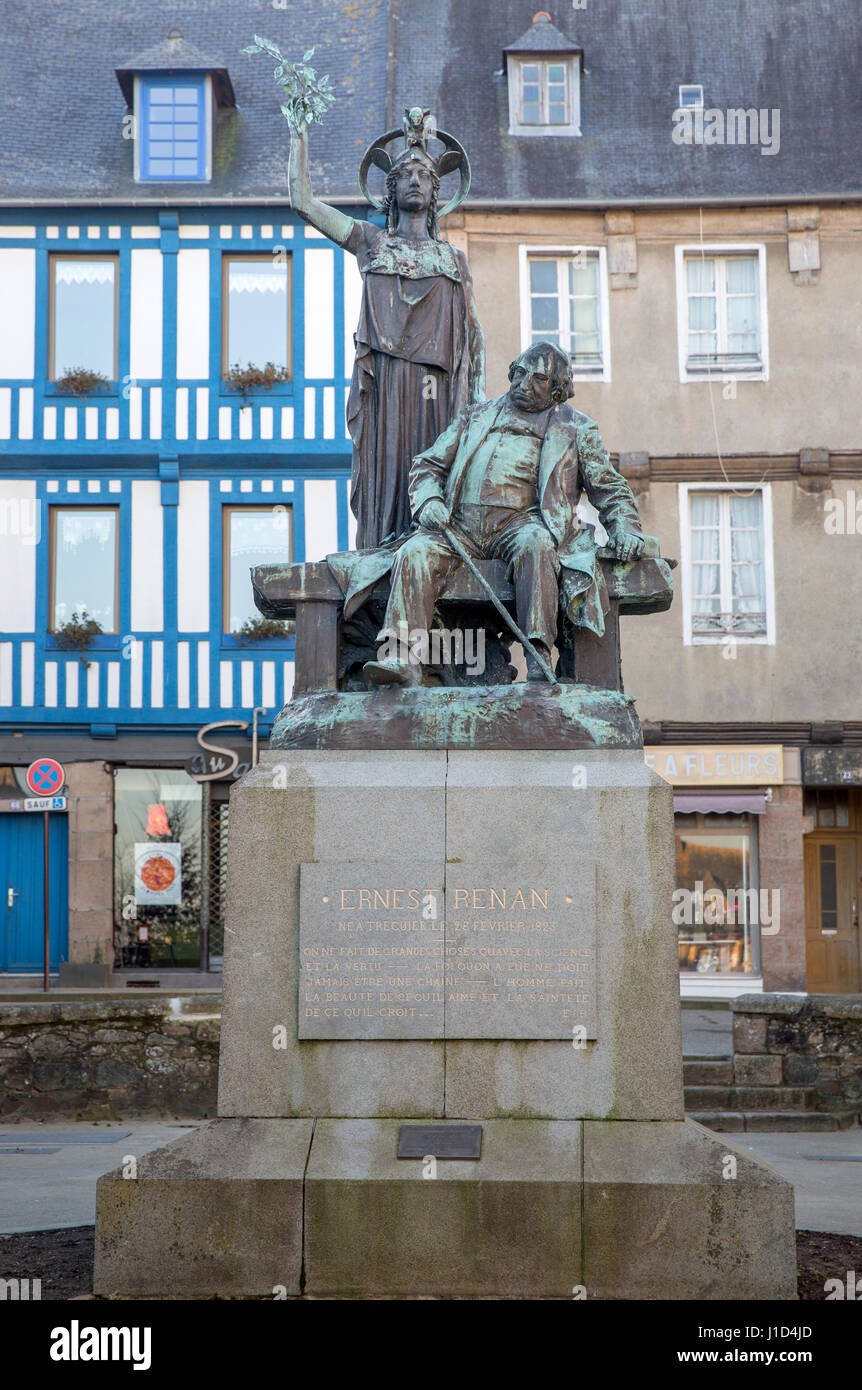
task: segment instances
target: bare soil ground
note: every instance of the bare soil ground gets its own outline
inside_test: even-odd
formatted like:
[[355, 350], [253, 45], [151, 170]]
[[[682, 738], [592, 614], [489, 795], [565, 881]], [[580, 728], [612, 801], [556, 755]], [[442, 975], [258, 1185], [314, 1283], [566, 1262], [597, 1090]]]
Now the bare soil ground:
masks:
[[[92, 1295], [93, 1277], [94, 1230], [91, 1225], [73, 1228], [6, 1235], [0, 1235], [0, 1276], [41, 1280], [41, 1296], [43, 1300], [65, 1300]], [[845, 1278], [847, 1271], [855, 1270], [862, 1277], [862, 1237], [806, 1231], [797, 1231], [798, 1294], [801, 1301], [825, 1300], [824, 1285], [829, 1278]]]

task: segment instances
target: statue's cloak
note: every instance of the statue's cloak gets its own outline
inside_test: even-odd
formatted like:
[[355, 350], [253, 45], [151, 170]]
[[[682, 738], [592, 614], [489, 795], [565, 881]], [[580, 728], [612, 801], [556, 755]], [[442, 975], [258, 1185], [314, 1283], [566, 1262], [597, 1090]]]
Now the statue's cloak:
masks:
[[429, 447], [456, 414], [483, 392], [483, 342], [465, 255], [447, 243], [430, 240], [410, 240], [364, 221], [356, 221], [344, 246], [356, 256], [362, 279], [362, 300], [355, 338], [356, 352], [347, 407], [347, 421], [353, 444], [351, 507], [357, 519], [357, 545], [361, 550], [407, 533], [411, 523], [408, 478], [411, 459]]

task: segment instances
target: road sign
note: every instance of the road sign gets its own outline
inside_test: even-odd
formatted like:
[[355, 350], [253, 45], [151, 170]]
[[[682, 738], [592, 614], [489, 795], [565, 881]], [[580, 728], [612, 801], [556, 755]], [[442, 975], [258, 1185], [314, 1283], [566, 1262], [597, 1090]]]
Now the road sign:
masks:
[[26, 779], [27, 786], [35, 797], [53, 797], [60, 793], [65, 783], [65, 771], [62, 765], [54, 759], [45, 757], [35, 761], [27, 768]]
[[23, 805], [25, 811], [67, 811], [67, 798], [63, 796], [26, 798]]

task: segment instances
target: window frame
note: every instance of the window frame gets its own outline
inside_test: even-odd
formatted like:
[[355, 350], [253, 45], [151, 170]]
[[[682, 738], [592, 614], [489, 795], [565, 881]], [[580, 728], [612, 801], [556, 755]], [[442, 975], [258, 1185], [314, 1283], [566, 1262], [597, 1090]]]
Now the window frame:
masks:
[[46, 632], [51, 637], [55, 637], [58, 630], [55, 620], [57, 542], [57, 516], [59, 512], [79, 513], [83, 511], [103, 511], [113, 513], [115, 518], [114, 537], [114, 594], [113, 598], [114, 624], [110, 630], [105, 630], [97, 636], [118, 636], [121, 630], [120, 611], [120, 556], [121, 534], [121, 508], [119, 504], [82, 502], [69, 504], [61, 503], [49, 503], [48, 511], [48, 606]]
[[[730, 485], [723, 482], [707, 481], [678, 483], [680, 534], [680, 564], [682, 572], [682, 604], [683, 642], [685, 646], [722, 646], [730, 636], [738, 645], [776, 645], [776, 640], [772, 492], [771, 484], [767, 482], [741, 482]], [[735, 493], [755, 491], [761, 492], [762, 504], [764, 596], [766, 632], [762, 633], [724, 632], [695, 633], [692, 626], [693, 610], [692, 556], [690, 520], [690, 495], [694, 492], [714, 492], [731, 496]], [[722, 585], [726, 582], [719, 555], [720, 581]]]
[[[677, 304], [677, 329], [679, 378], [681, 383], [720, 381], [768, 382], [769, 378], [769, 345], [767, 303], [767, 268], [765, 243], [680, 243], [675, 246], [675, 261]], [[739, 256], [749, 256], [757, 254], [759, 323], [760, 331], [760, 362], [749, 366], [744, 363], [707, 363], [700, 367], [691, 367], [688, 355], [688, 294], [685, 262], [690, 258], [720, 258], [725, 260]], [[721, 313], [717, 296], [717, 313]]]
[[[290, 516], [288, 529], [289, 539], [289, 556], [283, 563], [288, 564], [293, 563], [295, 550], [295, 508], [292, 502], [268, 505], [261, 501], [247, 503], [223, 502], [221, 508], [221, 524], [222, 534], [221, 555], [222, 565], [220, 634], [223, 644], [225, 639], [235, 640], [237, 634], [229, 627], [230, 615], [230, 582], [231, 578], [230, 517], [233, 513], [243, 512], [274, 513], [276, 505], [280, 505]], [[274, 644], [281, 648], [288, 637], [275, 639]], [[256, 648], [261, 649], [271, 644], [264, 641], [255, 644]]]
[[[211, 74], [180, 70], [175, 73], [161, 72], [135, 75], [133, 79], [134, 140], [134, 182], [139, 183], [209, 183], [212, 178], [213, 111], [214, 100]], [[198, 166], [204, 171], [193, 177], [188, 175], [151, 175], [143, 172], [146, 161], [144, 155], [145, 135], [144, 106], [144, 90], [154, 86], [176, 85], [184, 80], [199, 87], [202, 93], [202, 144], [198, 153]]]
[[[579, 53], [527, 53], [506, 54], [509, 112], [509, 134], [533, 137], [560, 136], [581, 136], [580, 121], [580, 89], [581, 57]], [[522, 116], [523, 65], [535, 65], [540, 67], [540, 105], [547, 114], [547, 84], [545, 76], [548, 65], [562, 65], [565, 70], [567, 114], [565, 122], [551, 125], [547, 121], [534, 124], [523, 123]]]
[[[229, 266], [231, 261], [258, 262], [273, 263], [273, 251], [245, 252], [223, 249], [221, 269], [221, 322], [220, 377], [222, 384], [226, 383], [229, 366]], [[282, 383], [275, 383], [273, 389], [277, 390], [279, 386], [292, 390], [294, 379], [293, 326], [293, 255], [289, 250], [280, 264], [286, 264], [287, 293], [286, 316], [286, 348], [288, 380]], [[260, 363], [261, 368], [266, 364]]]
[[[691, 110], [704, 108], [704, 89], [703, 84], [695, 83], [678, 84], [678, 110]], [[686, 102], [683, 98], [683, 93], [690, 93], [692, 92], [699, 93], [699, 99], [693, 102]]]
[[563, 246], [523, 243], [519, 247], [520, 337], [522, 353], [530, 346], [532, 339], [530, 269], [531, 258], [554, 259], [558, 261], [573, 259], [580, 253], [596, 256], [598, 261], [599, 295], [599, 317], [602, 362], [583, 369], [572, 363], [575, 381], [611, 382], [611, 365], [609, 291], [606, 248], [598, 245], [575, 245]]
[[53, 387], [60, 378], [54, 359], [56, 343], [55, 317], [56, 313], [56, 280], [55, 267], [59, 261], [83, 261], [104, 260], [114, 263], [113, 369], [110, 381], [114, 388], [118, 382], [119, 368], [119, 345], [120, 255], [115, 252], [84, 252], [50, 251], [48, 255], [48, 293], [47, 380]]

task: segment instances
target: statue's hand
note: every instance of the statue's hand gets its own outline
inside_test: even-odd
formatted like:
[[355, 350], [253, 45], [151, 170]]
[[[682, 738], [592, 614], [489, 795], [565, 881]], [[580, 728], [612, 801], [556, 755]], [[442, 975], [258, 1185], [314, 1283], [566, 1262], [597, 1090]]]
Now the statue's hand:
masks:
[[645, 544], [644, 537], [637, 533], [622, 530], [612, 533], [609, 537], [609, 544], [614, 550], [619, 561], [624, 562], [630, 562], [638, 560], [641, 556]]
[[450, 513], [444, 502], [434, 497], [425, 503], [418, 516], [419, 523], [423, 528], [434, 531], [441, 530], [450, 523]]
[[289, 130], [292, 136], [302, 142], [306, 142], [310, 123], [308, 119], [297, 116], [293, 111], [288, 119]]

